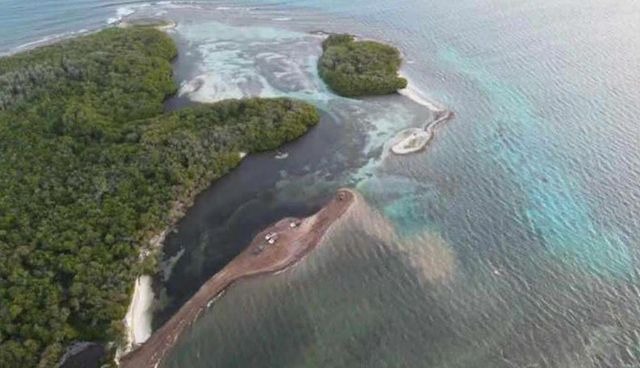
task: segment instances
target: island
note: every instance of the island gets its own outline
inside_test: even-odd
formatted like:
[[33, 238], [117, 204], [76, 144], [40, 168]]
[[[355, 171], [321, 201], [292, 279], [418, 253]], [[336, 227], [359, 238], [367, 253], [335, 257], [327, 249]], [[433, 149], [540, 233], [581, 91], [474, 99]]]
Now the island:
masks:
[[100, 342], [109, 348], [109, 361], [124, 337], [123, 321], [136, 279], [141, 273], [154, 274], [155, 257], [150, 242], [174, 223], [197, 193], [238, 165], [245, 153], [271, 150], [302, 135], [320, 120], [315, 106], [284, 98], [232, 100], [193, 106], [169, 113], [164, 112], [164, 101], [178, 89], [172, 77], [172, 61], [177, 55], [176, 46], [168, 35], [146, 24], [142, 27], [112, 28], [0, 59], [0, 248], [0, 364], [4, 367], [51, 367], [57, 365], [66, 348], [73, 342], [84, 341]]
[[399, 71], [402, 61], [399, 50], [392, 46], [373, 41], [356, 40], [354, 36], [346, 34], [331, 34], [322, 43], [323, 52], [318, 62], [318, 69], [319, 75], [333, 92], [345, 97], [357, 97], [392, 94], [399, 91], [420, 104], [424, 105], [435, 113], [434, 119], [426, 123], [423, 128], [409, 128], [399, 132], [390, 142], [390, 151], [397, 155], [406, 155], [423, 150], [431, 140], [438, 125], [451, 119], [453, 115], [451, 111], [435, 107], [431, 103], [426, 103], [422, 100], [413, 98], [407, 80], [399, 75]]
[[304, 219], [292, 218], [285, 218], [270, 226], [258, 234], [243, 252], [207, 281], [191, 299], [187, 301], [171, 319], [160, 328], [140, 347], [122, 358], [119, 365], [123, 368], [153, 368], [158, 366], [180, 336], [210, 305], [214, 299], [233, 283], [243, 279], [281, 271], [294, 264], [315, 248], [330, 228], [347, 211], [357, 198], [356, 192], [342, 188], [328, 204], [315, 214]]
[[405, 155], [418, 152], [424, 149], [434, 136], [436, 128], [442, 123], [446, 122], [454, 116], [452, 111], [444, 109], [435, 110], [435, 118], [431, 121], [427, 122], [423, 128], [409, 128], [401, 131], [392, 139], [390, 144], [391, 148], [391, 152], [397, 155]]
[[322, 42], [323, 53], [318, 62], [318, 71], [320, 76], [333, 91], [341, 96], [352, 97], [393, 94], [407, 86], [407, 80], [397, 75], [402, 62], [399, 51], [394, 47], [373, 41], [357, 41], [353, 36], [345, 34], [332, 34]]

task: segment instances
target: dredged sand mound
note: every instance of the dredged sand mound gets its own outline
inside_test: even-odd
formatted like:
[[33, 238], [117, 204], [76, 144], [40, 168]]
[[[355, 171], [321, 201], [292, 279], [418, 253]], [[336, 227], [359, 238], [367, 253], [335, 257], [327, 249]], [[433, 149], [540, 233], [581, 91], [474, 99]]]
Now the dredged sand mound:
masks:
[[[176, 314], [163, 326], [159, 329], [140, 347], [122, 358], [120, 362], [120, 367], [131, 368], [152, 368], [158, 366], [186, 328], [192, 324], [215, 297], [236, 281], [245, 278], [282, 271], [297, 262], [316, 246], [335, 222], [347, 211], [356, 198], [355, 192], [344, 189], [339, 191], [333, 200], [317, 213], [307, 218], [302, 219], [286, 218], [269, 227], [257, 235], [248, 247], [219, 272], [206, 282], [192, 298], [184, 304]], [[272, 245], [265, 238], [274, 233], [279, 237]]]

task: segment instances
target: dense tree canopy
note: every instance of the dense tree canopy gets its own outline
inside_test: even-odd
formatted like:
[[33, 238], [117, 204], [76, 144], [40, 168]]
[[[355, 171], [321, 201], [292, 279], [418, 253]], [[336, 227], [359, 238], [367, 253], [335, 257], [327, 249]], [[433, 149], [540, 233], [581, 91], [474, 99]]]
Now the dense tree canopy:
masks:
[[373, 95], [382, 95], [394, 93], [399, 89], [406, 88], [407, 80], [398, 76], [398, 70], [401, 64], [400, 52], [394, 47], [371, 41], [355, 41], [353, 36], [340, 34], [329, 36], [323, 43], [323, 54], [318, 63], [319, 75], [333, 91], [342, 96], [351, 97]]
[[232, 100], [189, 108], [163, 115], [163, 100], [175, 91], [170, 61], [178, 52], [170, 38], [152, 28], [107, 29], [87, 36], [0, 59], [0, 367], [52, 367], [69, 342], [75, 340], [112, 341], [122, 335], [121, 326], [135, 278], [140, 272], [140, 252], [151, 236], [167, 226], [171, 219], [170, 209], [176, 201], [184, 201], [238, 164], [241, 151], [248, 152], [272, 149], [301, 135], [320, 118], [315, 108], [304, 103], [285, 99]]

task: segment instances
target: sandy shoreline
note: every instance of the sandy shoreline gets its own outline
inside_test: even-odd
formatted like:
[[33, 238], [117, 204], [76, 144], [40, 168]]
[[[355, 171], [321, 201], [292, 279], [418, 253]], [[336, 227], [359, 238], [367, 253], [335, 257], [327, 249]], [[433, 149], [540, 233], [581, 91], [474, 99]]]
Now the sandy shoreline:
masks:
[[407, 85], [404, 89], [398, 90], [398, 93], [427, 108], [435, 112], [442, 112], [448, 110], [441, 106], [440, 106], [435, 103], [430, 101], [424, 96], [420, 90], [416, 89], [410, 78], [408, 78], [406, 74], [400, 73], [399, 72], [399, 76], [407, 80]]
[[136, 279], [133, 297], [129, 309], [125, 318], [127, 329], [128, 345], [127, 352], [134, 346], [142, 343], [147, 340], [151, 333], [151, 308], [154, 296], [152, 289], [152, 277], [148, 275], [142, 275]]
[[[151, 336], [143, 345], [120, 359], [120, 366], [126, 368], [152, 368], [159, 365], [185, 329], [189, 327], [217, 296], [233, 283], [238, 280], [265, 274], [276, 273], [283, 270], [299, 261], [318, 244], [329, 229], [347, 210], [356, 199], [357, 194], [350, 190], [344, 189], [339, 191], [331, 201], [317, 213], [304, 219], [287, 218], [283, 219], [259, 233], [245, 250], [220, 271], [207, 281], [190, 300], [186, 302], [174, 316]], [[278, 238], [275, 244], [268, 244], [264, 237], [270, 233], [278, 233]], [[290, 227], [293, 222], [297, 223], [297, 227]]]

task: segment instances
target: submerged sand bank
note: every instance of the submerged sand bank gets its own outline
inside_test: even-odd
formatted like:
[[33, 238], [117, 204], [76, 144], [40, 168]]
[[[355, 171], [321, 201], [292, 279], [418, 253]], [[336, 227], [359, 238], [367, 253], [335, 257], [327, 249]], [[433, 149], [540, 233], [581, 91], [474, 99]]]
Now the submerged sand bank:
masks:
[[[283, 219], [259, 233], [245, 250], [205, 283], [193, 297], [183, 305], [180, 309], [166, 324], [159, 329], [140, 347], [122, 358], [120, 362], [121, 367], [130, 368], [146, 368], [156, 367], [168, 353], [182, 333], [197, 319], [201, 312], [207, 308], [211, 301], [233, 283], [241, 279], [281, 271], [297, 262], [316, 246], [330, 228], [349, 208], [355, 200], [357, 193], [344, 189], [338, 192], [335, 198], [316, 214], [304, 219], [287, 218]], [[269, 244], [265, 239], [267, 234], [277, 233], [278, 237], [274, 244]], [[292, 228], [291, 223], [297, 224]]]

